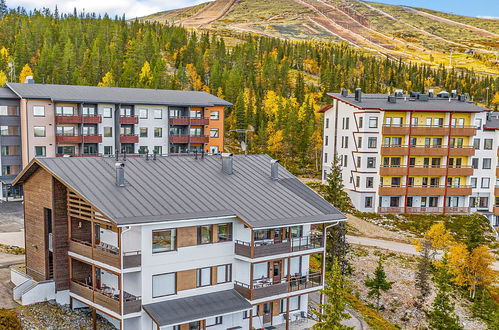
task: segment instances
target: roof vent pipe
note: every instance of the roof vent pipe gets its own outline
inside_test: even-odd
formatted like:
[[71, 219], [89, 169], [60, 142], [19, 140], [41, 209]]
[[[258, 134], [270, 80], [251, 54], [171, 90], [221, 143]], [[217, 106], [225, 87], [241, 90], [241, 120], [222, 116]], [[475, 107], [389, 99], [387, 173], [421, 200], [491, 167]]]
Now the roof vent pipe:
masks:
[[33, 76], [27, 76], [25, 79], [24, 83], [30, 84], [34, 84], [35, 82], [33, 78]]
[[225, 173], [230, 175], [233, 174], [233, 154], [231, 153], [222, 153], [222, 171]]
[[341, 90], [341, 95], [344, 97], [348, 97], [348, 90], [344, 88]]
[[279, 161], [277, 160], [272, 159], [270, 162], [271, 166], [271, 179], [274, 180], [278, 180], [279, 176], [278, 173], [279, 165]]
[[356, 88], [355, 91], [355, 101], [360, 102], [361, 102], [362, 97], [362, 93], [361, 88]]
[[115, 162], [116, 174], [116, 185], [120, 187], [124, 187], [125, 185], [125, 164], [121, 162], [117, 162], [116, 164]]

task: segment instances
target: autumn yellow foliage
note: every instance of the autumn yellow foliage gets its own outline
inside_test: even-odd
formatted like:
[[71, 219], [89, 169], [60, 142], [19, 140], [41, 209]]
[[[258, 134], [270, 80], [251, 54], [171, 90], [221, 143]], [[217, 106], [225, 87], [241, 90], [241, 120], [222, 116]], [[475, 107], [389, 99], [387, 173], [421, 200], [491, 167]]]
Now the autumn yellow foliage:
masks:
[[33, 74], [32, 70], [28, 64], [26, 64], [23, 68], [21, 72], [19, 77], [19, 81], [20, 83], [24, 83], [25, 82], [27, 77], [29, 76], [33, 76]]

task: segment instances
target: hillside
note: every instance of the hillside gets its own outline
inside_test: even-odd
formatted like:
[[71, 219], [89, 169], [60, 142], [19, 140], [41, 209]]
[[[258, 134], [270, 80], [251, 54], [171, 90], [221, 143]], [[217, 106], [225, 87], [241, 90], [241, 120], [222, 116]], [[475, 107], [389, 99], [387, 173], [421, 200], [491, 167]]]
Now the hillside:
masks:
[[168, 22], [189, 28], [217, 30], [221, 34], [234, 31], [255, 33], [278, 38], [303, 40], [313, 39], [327, 41], [344, 41], [351, 45], [376, 54], [434, 66], [443, 65], [450, 67], [473, 69], [478, 72], [499, 74], [499, 66], [496, 55], [499, 50], [499, 20], [460, 16], [426, 9], [389, 5], [371, 2], [336, 0], [281, 0], [277, 1], [257, 0], [217, 0], [195, 6], [151, 15], [140, 19], [145, 21]]

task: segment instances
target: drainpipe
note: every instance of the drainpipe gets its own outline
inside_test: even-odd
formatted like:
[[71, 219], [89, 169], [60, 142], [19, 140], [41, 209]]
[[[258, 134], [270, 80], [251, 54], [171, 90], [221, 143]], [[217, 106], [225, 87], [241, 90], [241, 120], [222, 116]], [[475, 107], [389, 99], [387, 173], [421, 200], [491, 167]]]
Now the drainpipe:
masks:
[[120, 250], [120, 263], [121, 267], [120, 272], [121, 290], [120, 295], [121, 293], [121, 300], [120, 302], [121, 306], [121, 315], [122, 319], [121, 322], [123, 322], [124, 308], [124, 283], [123, 268], [124, 270], [123, 263], [123, 240], [124, 234], [132, 229], [132, 227], [130, 226], [126, 226], [124, 230], [121, 231], [120, 247], [119, 252]]
[[[322, 284], [325, 288], [326, 284], [325, 282], [326, 262], [326, 258], [327, 250], [326, 246], [327, 240], [327, 229], [331, 227], [333, 227], [339, 224], [341, 222], [337, 221], [323, 228], [323, 245], [324, 249], [322, 267]], [[321, 305], [324, 305], [324, 294], [321, 293], [320, 299], [321, 301]], [[321, 314], [325, 313], [324, 312], [324, 308], [325, 307], [321, 306]]]

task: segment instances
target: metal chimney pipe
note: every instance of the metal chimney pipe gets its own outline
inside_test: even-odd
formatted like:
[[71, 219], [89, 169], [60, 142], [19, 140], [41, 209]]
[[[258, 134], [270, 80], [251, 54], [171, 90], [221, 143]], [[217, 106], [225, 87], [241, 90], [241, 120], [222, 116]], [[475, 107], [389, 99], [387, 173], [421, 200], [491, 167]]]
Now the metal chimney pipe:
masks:
[[125, 185], [125, 164], [121, 162], [117, 162], [116, 164], [115, 162], [116, 174], [116, 182], [117, 186], [122, 187], [126, 186]]
[[222, 171], [225, 173], [230, 175], [233, 174], [233, 154], [231, 153], [222, 153]]
[[279, 161], [277, 160], [272, 159], [270, 162], [271, 166], [271, 179], [274, 180], [278, 180], [279, 178], [278, 172], [279, 166]]

